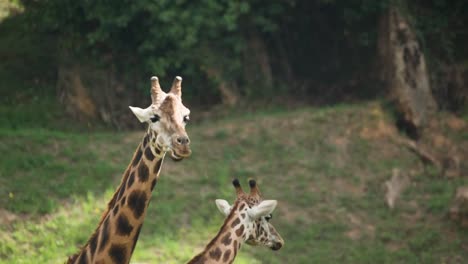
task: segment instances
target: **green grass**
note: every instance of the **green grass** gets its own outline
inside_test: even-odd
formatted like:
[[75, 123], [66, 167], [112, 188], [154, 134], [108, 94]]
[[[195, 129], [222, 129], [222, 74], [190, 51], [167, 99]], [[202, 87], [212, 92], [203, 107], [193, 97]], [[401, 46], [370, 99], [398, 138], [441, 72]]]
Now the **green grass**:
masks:
[[[389, 122], [391, 117], [381, 114], [374, 114], [372, 109], [380, 107], [375, 102], [358, 105], [342, 105], [324, 108], [306, 108], [289, 111], [267, 111], [193, 124], [187, 127], [192, 143], [193, 156], [179, 163], [166, 160], [161, 173], [161, 179], [154, 192], [147, 217], [132, 262], [137, 263], [184, 263], [201, 250], [216, 233], [223, 221], [223, 217], [216, 209], [214, 199], [221, 198], [231, 201], [236, 197], [230, 181], [237, 176], [245, 186], [249, 177], [257, 179], [265, 199], [277, 199], [279, 203], [272, 222], [285, 239], [285, 246], [279, 252], [244, 245], [235, 263], [468, 263], [467, 243], [468, 233], [447, 219], [447, 212], [456, 188], [468, 183], [466, 178], [447, 180], [421, 170], [418, 158], [404, 148], [393, 143], [385, 136], [371, 137], [365, 135], [366, 127], [375, 132], [378, 121]], [[144, 132], [121, 133], [107, 132], [92, 133], [59, 131], [54, 129], [14, 128], [7, 127], [0, 130], [0, 151], [5, 154], [0, 161], [0, 220], [11, 219], [0, 225], [0, 263], [61, 263], [86, 241], [95, 228], [101, 214]], [[393, 211], [385, 207], [383, 182], [391, 177], [391, 171], [395, 166], [404, 171], [416, 170], [410, 184]], [[452, 136], [456, 139], [462, 138], [459, 132]]]

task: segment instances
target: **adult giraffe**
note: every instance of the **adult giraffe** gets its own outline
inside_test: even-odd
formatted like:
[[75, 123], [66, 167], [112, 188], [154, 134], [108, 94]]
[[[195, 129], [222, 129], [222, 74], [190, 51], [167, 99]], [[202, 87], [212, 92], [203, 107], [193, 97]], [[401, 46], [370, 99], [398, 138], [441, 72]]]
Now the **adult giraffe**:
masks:
[[107, 209], [103, 215], [97, 228], [79, 252], [69, 257], [68, 264], [94, 263], [98, 264], [111, 263], [125, 264], [129, 262], [136, 244], [145, 216], [152, 191], [158, 180], [161, 167], [166, 152], [170, 152], [171, 156], [174, 160], [180, 160], [191, 155], [191, 151], [189, 146], [190, 142], [184, 127], [189, 120], [189, 109], [182, 104], [181, 93], [182, 77], [176, 77], [169, 93], [163, 92], [161, 88], [157, 77], [151, 77], [151, 92], [152, 104], [145, 109], [130, 107], [140, 122], [148, 123], [148, 129], [141, 142], [137, 148], [133, 157], [124, 174], [120, 185], [117, 189], [109, 203]]

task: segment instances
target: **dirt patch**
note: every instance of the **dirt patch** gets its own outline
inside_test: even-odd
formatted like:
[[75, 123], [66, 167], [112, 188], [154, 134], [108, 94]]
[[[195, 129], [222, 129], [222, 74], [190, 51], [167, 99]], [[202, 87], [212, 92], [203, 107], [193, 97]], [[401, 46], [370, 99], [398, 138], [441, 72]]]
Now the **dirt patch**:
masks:
[[375, 234], [375, 226], [371, 225], [372, 224], [365, 223], [365, 219], [362, 217], [352, 213], [348, 213], [346, 217], [348, 222], [351, 227], [351, 229], [344, 234], [344, 235], [352, 240], [358, 240], [364, 237], [369, 237], [373, 238]]
[[436, 147], [437, 148], [442, 148], [446, 147], [450, 145], [450, 142], [448, 138], [440, 134], [434, 134], [431, 139], [432, 145]]
[[366, 139], [379, 139], [391, 137], [397, 134], [397, 131], [394, 125], [388, 123], [383, 120], [378, 120], [378, 121], [374, 123], [368, 124], [368, 126], [364, 126], [360, 132], [360, 134], [361, 138]]
[[349, 194], [355, 197], [362, 197], [365, 193], [365, 189], [366, 191], [365, 185], [359, 185], [353, 184], [349, 182], [342, 178], [338, 178], [334, 180], [333, 185], [333, 192], [337, 195], [341, 194], [341, 195], [345, 194]]
[[6, 225], [10, 224], [19, 219], [21, 219], [20, 215], [15, 214], [5, 209], [0, 208], [0, 225]]
[[386, 249], [390, 251], [391, 252], [395, 252], [400, 250], [405, 247], [403, 243], [393, 242], [388, 242], [386, 245]]
[[458, 131], [466, 128], [467, 126], [465, 121], [464, 120], [453, 115], [452, 115], [446, 120], [447, 124], [450, 129]]
[[300, 220], [305, 222], [306, 223], [311, 223], [311, 219], [312, 215], [307, 212], [307, 209], [304, 209], [298, 208], [294, 205], [284, 201], [278, 201], [278, 205], [276, 209], [275, 208], [276, 213], [274, 213], [280, 215], [281, 219], [282, 222], [289, 223], [291, 224], [297, 222], [300, 218]]

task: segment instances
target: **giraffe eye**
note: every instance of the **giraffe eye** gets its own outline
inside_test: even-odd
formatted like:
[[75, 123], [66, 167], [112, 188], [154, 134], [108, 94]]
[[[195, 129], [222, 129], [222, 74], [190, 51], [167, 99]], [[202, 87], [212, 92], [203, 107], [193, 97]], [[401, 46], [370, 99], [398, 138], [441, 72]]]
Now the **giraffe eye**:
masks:
[[160, 120], [160, 116], [158, 115], [154, 115], [154, 116], [150, 118], [151, 122], [155, 123], [156, 122]]
[[270, 221], [273, 217], [272, 214], [268, 214], [270, 215], [266, 215], [265, 218], [266, 221]]
[[189, 115], [187, 115], [183, 117], [183, 121], [186, 123], [187, 123], [191, 120], [190, 119]]

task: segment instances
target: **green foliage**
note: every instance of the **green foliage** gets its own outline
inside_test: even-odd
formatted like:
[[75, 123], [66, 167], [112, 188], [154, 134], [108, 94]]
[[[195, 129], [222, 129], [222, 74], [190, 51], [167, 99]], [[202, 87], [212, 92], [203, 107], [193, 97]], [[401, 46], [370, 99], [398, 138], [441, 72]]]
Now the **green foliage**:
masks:
[[[396, 1], [352, 0], [348, 1], [326, 0], [307, 1], [303, 0], [273, 1], [260, 0], [246, 1], [204, 0], [120, 1], [23, 0], [24, 14], [15, 19], [11, 31], [28, 37], [0, 43], [0, 53], [7, 53], [19, 43], [34, 43], [24, 58], [33, 58], [43, 64], [39, 70], [50, 69], [49, 73], [55, 73], [57, 67], [68, 62], [98, 65], [116, 70], [116, 74], [128, 83], [127, 87], [147, 88], [147, 82], [135, 81], [145, 79], [141, 76], [159, 75], [163, 80], [178, 74], [183, 75], [192, 86], [185, 93], [185, 99], [204, 105], [220, 101], [221, 95], [218, 86], [222, 81], [235, 93], [248, 99], [268, 98], [281, 95], [327, 97], [323, 100], [339, 100], [343, 94], [352, 94], [360, 98], [373, 96], [380, 91], [368, 80], [374, 75], [366, 73], [374, 71], [379, 18], [390, 4], [405, 10], [412, 19], [431, 62], [464, 62], [468, 55], [465, 48], [468, 39], [465, 30], [468, 21], [465, 16], [468, 6], [463, 0], [451, 1]], [[52, 97], [55, 77], [48, 73], [49, 88], [42, 86]], [[5, 68], [17, 69], [6, 62], [0, 63], [0, 76]], [[368, 85], [348, 85], [357, 81]]]
[[13, 13], [22, 11], [22, 8], [19, 2], [21, 2], [18, 0], [0, 0], [0, 22], [7, 17]]
[[[111, 2], [102, 0], [98, 1], [64, 1], [60, 0], [34, 1], [25, 0], [24, 3], [29, 21], [28, 25], [30, 29], [45, 34], [55, 34], [59, 36], [60, 44], [60, 53], [79, 61], [82, 55], [102, 57], [111, 56], [122, 74], [137, 71], [141, 76], [156, 73], [160, 76], [172, 75], [182, 73], [192, 80], [193, 89], [187, 93], [189, 98], [201, 92], [201, 87], [213, 88], [215, 80], [220, 79], [235, 82], [242, 81], [242, 58], [244, 53], [246, 32], [252, 26], [264, 32], [274, 32], [278, 25], [271, 18], [282, 13], [283, 4], [277, 3], [265, 6], [266, 1], [227, 1], [205, 0], [197, 2], [180, 0], [176, 1], [165, 0], [161, 1], [125, 1]], [[220, 69], [220, 76], [207, 76], [207, 71], [212, 68]]]
[[[303, 79], [330, 82], [350, 78], [358, 68], [362, 71], [372, 60], [376, 38], [378, 17], [389, 1], [332, 1], [328, 0], [312, 1], [231, 1], [205, 0], [196, 2], [183, 0], [171, 1], [124, 1], [110, 2], [105, 0], [93, 1], [48, 0], [44, 1], [23, 0], [31, 31], [59, 36], [59, 57], [79, 61], [83, 56], [95, 58], [97, 62], [109, 57], [117, 65], [119, 74], [125, 76], [137, 72], [138, 76], [156, 73], [161, 76], [172, 76], [181, 72], [190, 79], [193, 88], [185, 94], [190, 99], [203, 92], [210, 97], [220, 96], [215, 86], [221, 81], [230, 84], [233, 91], [242, 96], [258, 97], [289, 92], [292, 85], [283, 81], [295, 76], [298, 82]], [[262, 75], [267, 68], [271, 68], [274, 83], [265, 82], [270, 77]], [[305, 93], [314, 93], [313, 89], [307, 86]], [[259, 56], [259, 48], [269, 59]]]
[[431, 57], [442, 62], [452, 62], [466, 59], [468, 55], [465, 48], [468, 38], [465, 32], [468, 24], [468, 20], [466, 16], [468, 9], [468, 3], [462, 0], [450, 1], [430, 0], [432, 1], [408, 1], [407, 6], [408, 11], [413, 20], [420, 35], [420, 39]]

